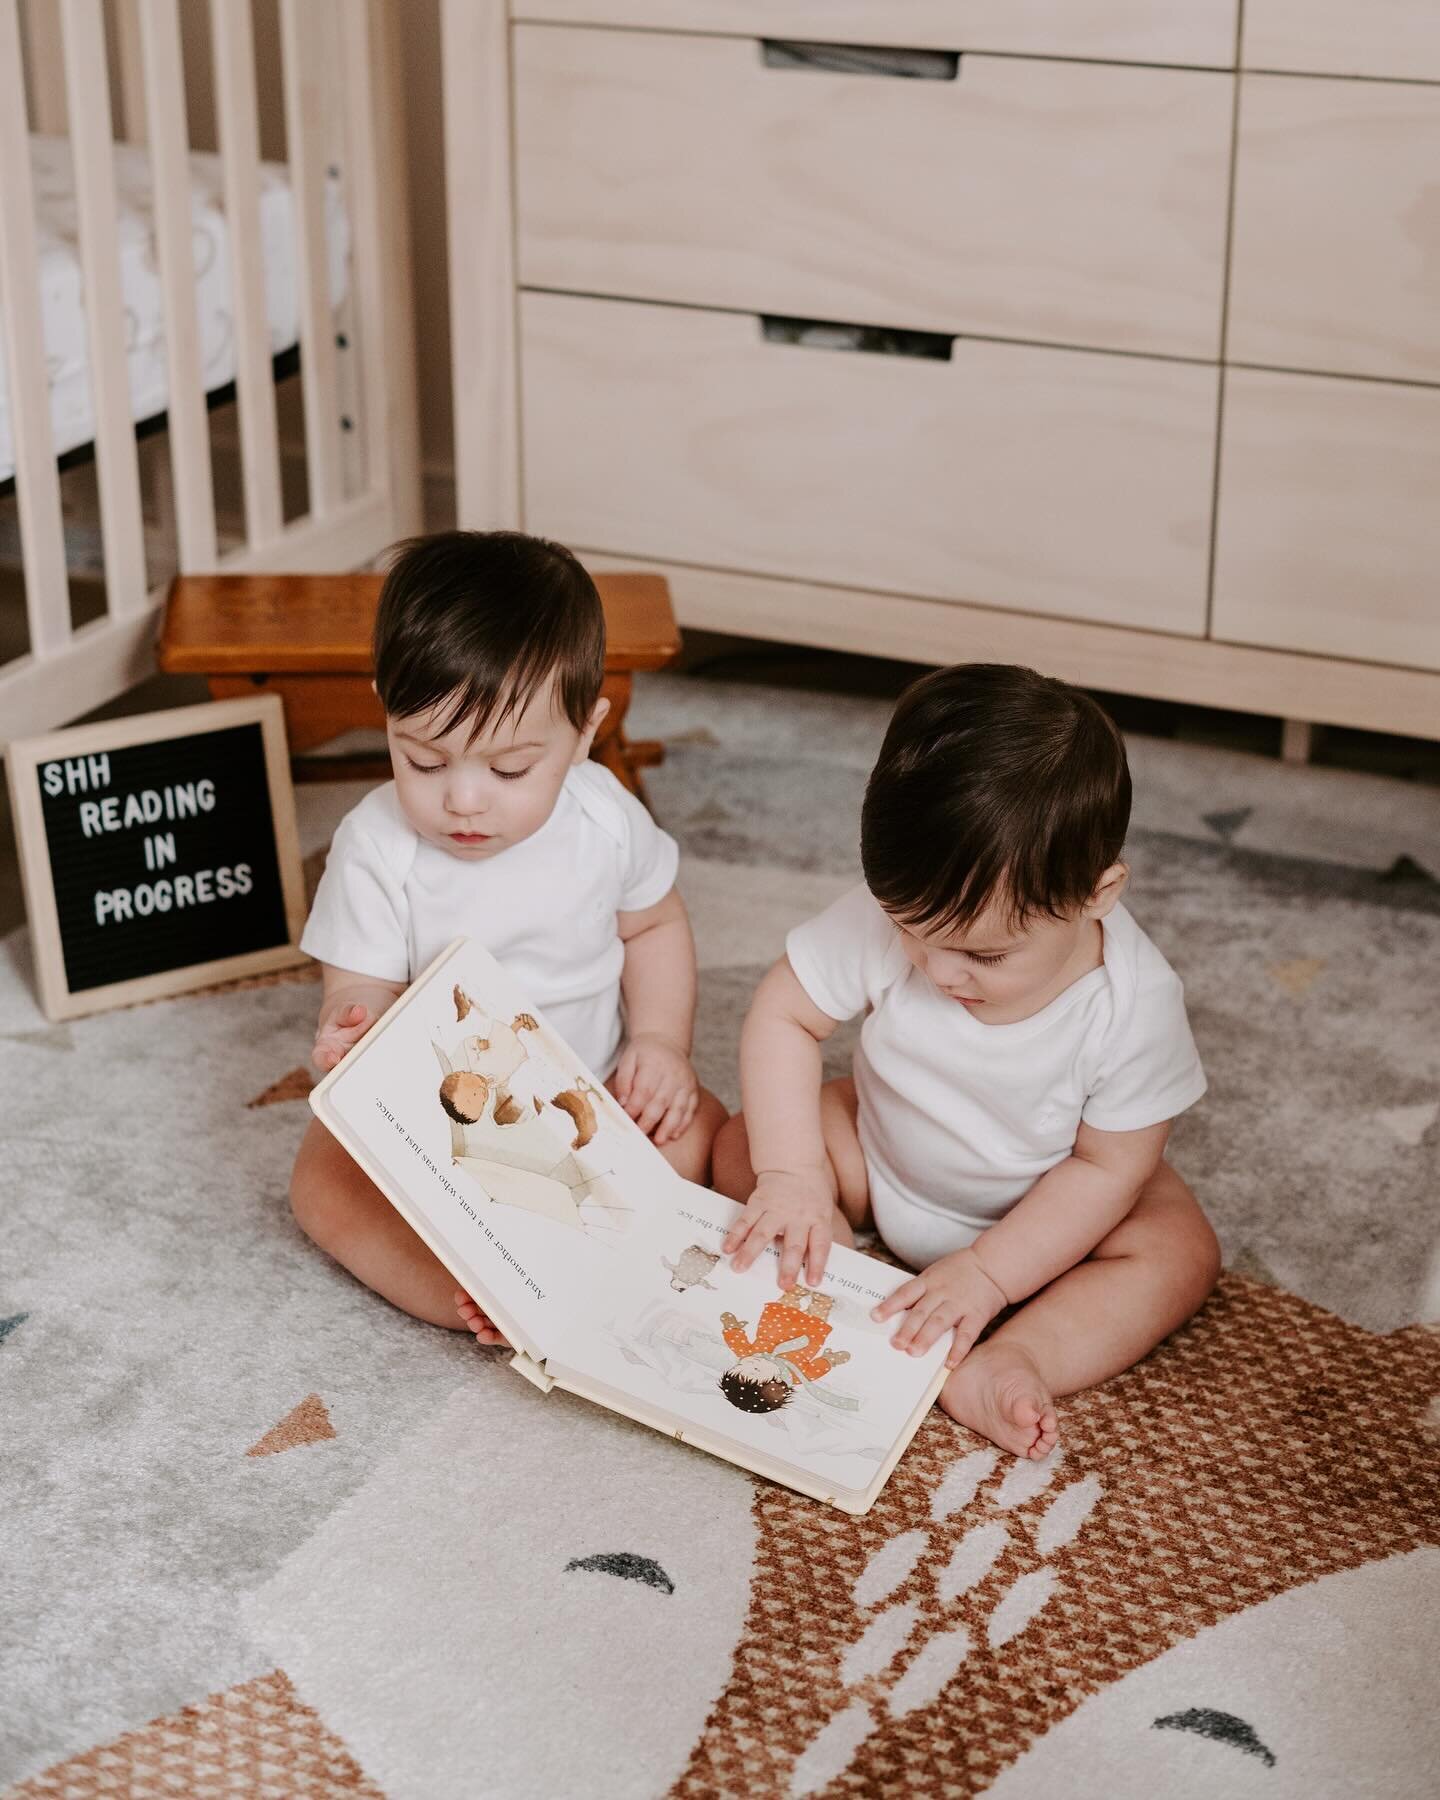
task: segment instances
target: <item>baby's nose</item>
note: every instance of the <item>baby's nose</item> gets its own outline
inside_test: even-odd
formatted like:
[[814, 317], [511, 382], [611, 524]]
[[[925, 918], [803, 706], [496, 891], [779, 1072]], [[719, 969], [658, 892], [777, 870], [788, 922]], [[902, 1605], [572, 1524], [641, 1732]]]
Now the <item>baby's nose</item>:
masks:
[[454, 785], [446, 794], [446, 809], [456, 816], [471, 818], [482, 815], [487, 809], [488, 799], [482, 786], [477, 783], [466, 782]]

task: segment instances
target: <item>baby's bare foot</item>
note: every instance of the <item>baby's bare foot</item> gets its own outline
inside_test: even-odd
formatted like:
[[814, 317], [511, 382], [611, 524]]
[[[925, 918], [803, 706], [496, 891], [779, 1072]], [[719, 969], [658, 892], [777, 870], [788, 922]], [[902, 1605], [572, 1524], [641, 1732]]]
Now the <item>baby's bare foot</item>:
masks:
[[507, 1341], [489, 1318], [467, 1293], [457, 1289], [454, 1296], [457, 1312], [464, 1323], [474, 1334], [479, 1342], [486, 1345], [507, 1345]]
[[1002, 1339], [973, 1348], [942, 1387], [940, 1404], [954, 1419], [1018, 1456], [1039, 1459], [1050, 1453], [1058, 1439], [1058, 1421], [1053, 1401], [1032, 1359], [1022, 1348], [1007, 1346]]

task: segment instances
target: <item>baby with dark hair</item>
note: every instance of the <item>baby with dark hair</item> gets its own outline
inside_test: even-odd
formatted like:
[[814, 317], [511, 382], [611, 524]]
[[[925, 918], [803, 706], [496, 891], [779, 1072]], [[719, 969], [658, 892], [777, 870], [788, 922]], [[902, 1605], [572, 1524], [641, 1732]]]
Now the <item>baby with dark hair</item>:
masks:
[[[323, 964], [324, 989], [312, 1057], [320, 1071], [331, 1070], [452, 938], [467, 933], [486, 945], [683, 1177], [703, 1182], [723, 1106], [699, 1086], [690, 1058], [697, 971], [688, 917], [675, 884], [678, 850], [637, 799], [587, 754], [609, 704], [602, 696], [606, 625], [595, 583], [568, 549], [521, 533], [453, 531], [399, 546], [380, 595], [374, 641], [375, 686], [384, 709], [394, 779], [369, 793], [340, 823], [300, 946]], [[330, 1134], [314, 1121], [299, 1151], [291, 1183], [292, 1207], [301, 1227], [357, 1277], [412, 1314], [499, 1342], [499, 1333]]]
[[[919, 1272], [874, 1311], [877, 1321], [903, 1315], [892, 1342], [915, 1355], [951, 1334], [942, 1405], [961, 1422], [1021, 1456], [1043, 1457], [1058, 1439], [1055, 1399], [1127, 1369], [1198, 1309], [1219, 1274], [1217, 1241], [1192, 1193], [1163, 1157], [1171, 1122], [1206, 1089], [1176, 974], [1120, 902], [1129, 874], [1122, 857], [1132, 796], [1123, 739], [1104, 711], [1082, 691], [1022, 667], [964, 664], [925, 676], [901, 697], [867, 788], [860, 827], [864, 882], [787, 938], [787, 953], [757, 989], [742, 1035], [743, 1114], [723, 1128], [715, 1146], [715, 1185], [747, 1206], [724, 1243], [740, 1270], [776, 1243], [781, 1287], [821, 1278], [830, 1245], [871, 1224], [892, 1252]], [[851, 1079], [822, 1083], [821, 1045], [842, 1020], [865, 1014]]]

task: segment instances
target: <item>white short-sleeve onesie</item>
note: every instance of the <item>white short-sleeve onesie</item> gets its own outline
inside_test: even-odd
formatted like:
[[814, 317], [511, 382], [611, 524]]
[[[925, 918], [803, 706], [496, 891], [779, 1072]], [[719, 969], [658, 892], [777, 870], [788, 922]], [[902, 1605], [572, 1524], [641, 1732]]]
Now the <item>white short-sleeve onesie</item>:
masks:
[[548, 821], [530, 837], [488, 858], [469, 862], [421, 839], [403, 816], [392, 781], [372, 791], [341, 821], [300, 944], [306, 953], [328, 964], [397, 983], [411, 980], [457, 935], [473, 936], [502, 962], [524, 992], [590, 1068], [603, 1079], [613, 1070], [621, 1042], [620, 978], [624, 957], [616, 913], [643, 910], [662, 900], [674, 885], [678, 860], [677, 844], [608, 770], [588, 760], [569, 771]]
[[1126, 910], [1118, 905], [1103, 920], [1103, 965], [1082, 977], [1032, 1018], [988, 1026], [939, 990], [907, 957], [896, 928], [863, 885], [787, 936], [787, 954], [797, 977], [816, 1007], [838, 1021], [867, 1011], [854, 1061], [860, 1141], [865, 1154], [876, 1226], [889, 1248], [917, 1268], [967, 1244], [1006, 1213], [1046, 1171], [1071, 1154], [1081, 1119], [1100, 1130], [1130, 1131], [1171, 1119], [1199, 1099], [1207, 1086], [1186, 1017], [1181, 981]]

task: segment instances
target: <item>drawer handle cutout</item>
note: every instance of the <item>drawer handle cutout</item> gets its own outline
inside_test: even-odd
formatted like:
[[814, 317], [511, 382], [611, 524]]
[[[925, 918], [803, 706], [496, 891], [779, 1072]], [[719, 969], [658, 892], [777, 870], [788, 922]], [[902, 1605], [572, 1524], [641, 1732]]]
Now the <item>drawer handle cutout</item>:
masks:
[[760, 314], [762, 337], [768, 342], [841, 352], [876, 354], [951, 362], [955, 336], [951, 334], [860, 325], [778, 315]]
[[760, 39], [763, 66], [780, 70], [811, 70], [887, 78], [952, 81], [958, 79], [961, 59], [958, 52], [855, 46], [773, 39]]

